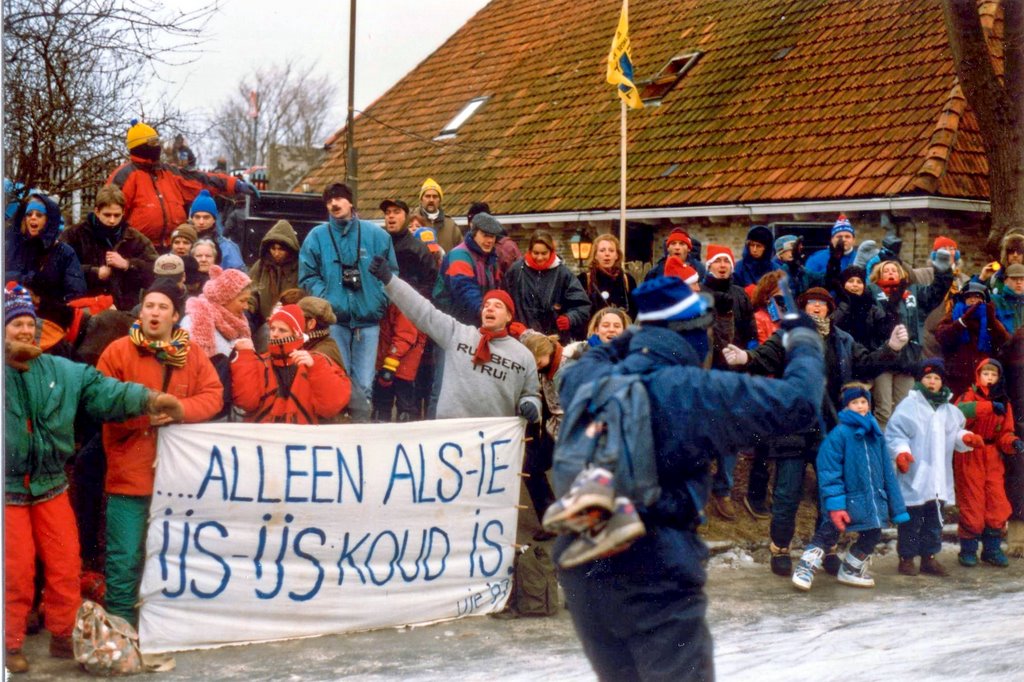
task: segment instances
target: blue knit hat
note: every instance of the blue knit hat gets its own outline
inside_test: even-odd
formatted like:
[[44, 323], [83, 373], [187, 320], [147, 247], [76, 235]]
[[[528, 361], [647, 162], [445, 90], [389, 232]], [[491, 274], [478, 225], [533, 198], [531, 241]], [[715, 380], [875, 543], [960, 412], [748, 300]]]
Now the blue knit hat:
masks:
[[872, 402], [872, 397], [869, 391], [861, 385], [851, 384], [843, 387], [841, 394], [841, 401], [843, 408], [847, 407], [852, 400], [859, 398], [866, 398], [870, 406]]
[[32, 300], [30, 292], [21, 285], [15, 282], [8, 282], [4, 290], [4, 321], [5, 325], [14, 319], [21, 316], [27, 315], [36, 318], [36, 312]]
[[845, 215], [846, 214], [840, 214], [835, 222], [831, 231], [831, 237], [841, 232], [848, 232], [852, 235], [855, 235], [855, 231], [852, 225]]
[[785, 251], [794, 248], [798, 238], [794, 235], [784, 235], [775, 240], [774, 245], [775, 253], [780, 254]]
[[196, 197], [191, 206], [189, 214], [190, 219], [196, 212], [206, 212], [212, 214], [215, 218], [219, 215], [216, 203], [209, 191], [204, 189]]
[[633, 291], [634, 300], [639, 312], [636, 319], [637, 322], [664, 322], [696, 319], [708, 312], [710, 306], [706, 298], [698, 294], [684, 281], [677, 277], [667, 277], [661, 276], [645, 282]]

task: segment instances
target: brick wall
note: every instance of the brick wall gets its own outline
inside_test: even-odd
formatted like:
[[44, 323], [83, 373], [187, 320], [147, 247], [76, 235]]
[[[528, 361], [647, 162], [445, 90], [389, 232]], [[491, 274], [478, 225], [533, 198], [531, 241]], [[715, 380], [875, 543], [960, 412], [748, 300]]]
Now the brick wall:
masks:
[[[983, 214], [921, 210], [895, 216], [892, 221], [899, 237], [903, 240], [902, 257], [916, 267], [927, 265], [935, 237], [943, 235], [954, 239], [959, 244], [962, 260], [960, 269], [968, 274], [976, 274], [990, 259], [983, 250], [988, 227], [987, 216]], [[651, 226], [654, 240], [653, 259], [657, 260], [663, 253], [662, 242], [673, 227], [681, 226], [691, 235], [700, 240], [705, 250], [709, 243], [723, 244], [732, 249], [737, 259], [741, 258], [746, 235], [751, 225], [775, 222], [834, 222], [836, 213], [823, 214], [778, 215], [764, 216], [754, 222], [748, 217], [706, 219], [702, 218], [660, 222]], [[547, 224], [533, 225], [508, 225], [513, 236], [524, 250], [530, 235], [535, 229], [543, 229], [554, 235], [559, 253], [570, 266], [574, 266], [568, 242], [580, 225], [564, 223], [553, 226]], [[857, 244], [869, 238], [880, 243], [886, 232], [879, 213], [861, 213], [851, 212], [846, 214], [856, 230]], [[607, 232], [618, 235], [618, 220], [583, 223], [591, 237]]]

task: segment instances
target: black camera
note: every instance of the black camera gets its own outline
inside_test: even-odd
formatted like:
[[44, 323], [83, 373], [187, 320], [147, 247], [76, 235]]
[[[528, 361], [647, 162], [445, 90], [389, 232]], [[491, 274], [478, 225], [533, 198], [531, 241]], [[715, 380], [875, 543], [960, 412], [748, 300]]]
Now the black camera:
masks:
[[358, 266], [351, 266], [342, 264], [341, 282], [344, 287], [356, 292], [361, 291], [362, 287], [361, 274]]

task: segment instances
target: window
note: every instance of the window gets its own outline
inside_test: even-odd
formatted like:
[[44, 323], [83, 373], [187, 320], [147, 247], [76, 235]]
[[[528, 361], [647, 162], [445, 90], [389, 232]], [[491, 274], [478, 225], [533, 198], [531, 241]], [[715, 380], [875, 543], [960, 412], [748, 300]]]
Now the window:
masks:
[[704, 54], [699, 51], [681, 53], [672, 58], [652, 79], [638, 83], [642, 100], [647, 105], [660, 105], [662, 98], [670, 92], [682, 78], [699, 60]]
[[485, 96], [476, 98], [467, 103], [445, 127], [441, 131], [434, 139], [437, 140], [449, 139], [455, 137], [458, 130], [489, 98]]

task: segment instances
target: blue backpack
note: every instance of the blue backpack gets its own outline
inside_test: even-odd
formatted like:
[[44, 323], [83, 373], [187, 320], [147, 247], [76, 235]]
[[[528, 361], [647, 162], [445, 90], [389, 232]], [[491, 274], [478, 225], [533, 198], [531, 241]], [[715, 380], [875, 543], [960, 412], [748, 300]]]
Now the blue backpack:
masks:
[[560, 497], [565, 494], [578, 474], [589, 465], [601, 466], [614, 473], [616, 494], [628, 497], [635, 503], [649, 508], [660, 496], [654, 450], [649, 395], [640, 375], [616, 372], [582, 384], [565, 410], [553, 456], [553, 477], [556, 495]]

